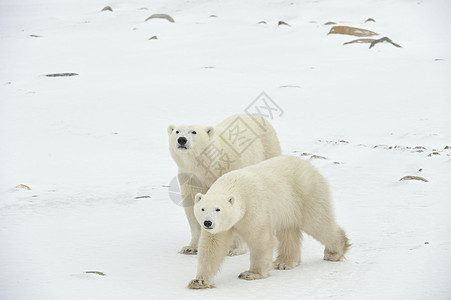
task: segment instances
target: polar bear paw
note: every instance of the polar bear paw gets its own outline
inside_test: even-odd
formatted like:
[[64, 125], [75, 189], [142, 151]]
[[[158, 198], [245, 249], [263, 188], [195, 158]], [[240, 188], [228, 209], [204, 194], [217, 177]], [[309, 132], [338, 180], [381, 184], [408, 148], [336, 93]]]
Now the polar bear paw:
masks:
[[276, 260], [274, 263], [274, 269], [279, 270], [288, 270], [292, 269], [300, 264], [298, 262], [286, 261], [280, 261]]
[[339, 261], [343, 258], [344, 254], [343, 252], [334, 252], [327, 249], [325, 249], [324, 252], [324, 260], [329, 261]]
[[188, 288], [191, 289], [202, 289], [211, 288], [215, 288], [214, 284], [209, 282], [205, 280], [195, 279], [192, 279], [188, 285]]
[[247, 253], [247, 250], [244, 248], [232, 248], [234, 249], [230, 249], [227, 254], [229, 256], [237, 256], [242, 255]]
[[239, 274], [238, 278], [241, 279], [248, 280], [252, 280], [263, 279], [269, 277], [269, 275], [264, 276], [264, 275], [256, 273], [253, 273], [249, 271], [246, 271]]
[[196, 247], [190, 246], [186, 246], [182, 248], [179, 252], [180, 254], [191, 255], [197, 255], [198, 251]]

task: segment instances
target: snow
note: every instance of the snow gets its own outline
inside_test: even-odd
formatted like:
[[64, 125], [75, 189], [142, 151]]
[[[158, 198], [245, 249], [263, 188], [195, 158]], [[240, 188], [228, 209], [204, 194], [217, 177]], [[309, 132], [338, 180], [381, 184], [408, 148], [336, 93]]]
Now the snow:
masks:
[[[451, 144], [451, 39], [448, 1], [390, 0], [246, 1], [149, 1], [1, 0], [0, 13], [0, 299], [136, 299], [169, 298], [364, 299], [450, 299], [451, 238], [448, 232], [451, 227], [451, 149], [443, 149]], [[189, 241], [190, 233], [183, 209], [170, 200], [167, 186], [178, 170], [169, 155], [166, 129], [169, 124], [195, 123], [212, 125], [235, 113], [241, 113], [264, 90], [285, 112], [271, 121], [279, 135], [283, 152], [311, 160], [330, 181], [338, 220], [354, 244], [345, 261], [336, 263], [322, 261], [322, 245], [307, 236], [303, 242], [301, 266], [289, 271], [273, 271], [268, 279], [251, 282], [239, 280], [236, 275], [248, 268], [249, 256], [227, 257], [216, 279], [216, 289], [196, 291], [185, 288], [196, 272], [197, 257], [176, 254]], [[368, 44], [342, 45], [355, 37], [331, 34], [329, 21], [377, 32], [401, 45], [401, 49], [385, 43], [368, 50]], [[167, 13], [175, 19], [175, 24], [164, 20], [143, 21], [153, 13]], [[430, 182], [398, 180], [407, 175], [423, 176]], [[72, 77], [45, 77], [46, 73], [79, 73]], [[109, 4], [114, 12], [99, 12]], [[280, 19], [291, 26], [276, 26]], [[98, 270], [106, 276], [85, 273]], [[25, 183], [31, 190], [15, 187]], [[314, 159], [311, 155], [323, 156], [327, 159]], [[372, 17], [376, 22], [363, 22]]]

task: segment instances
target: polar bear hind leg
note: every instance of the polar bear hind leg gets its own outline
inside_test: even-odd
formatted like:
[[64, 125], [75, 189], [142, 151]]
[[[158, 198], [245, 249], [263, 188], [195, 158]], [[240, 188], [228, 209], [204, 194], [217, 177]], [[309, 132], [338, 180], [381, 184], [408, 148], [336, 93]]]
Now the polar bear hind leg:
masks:
[[343, 229], [339, 228], [338, 231], [338, 238], [330, 247], [326, 247], [324, 251], [324, 260], [331, 261], [339, 261], [344, 258], [344, 256], [347, 251], [351, 245]]
[[307, 233], [320, 242], [325, 246], [324, 255], [324, 260], [331, 261], [339, 261], [343, 259], [346, 252], [350, 246], [348, 239], [343, 229], [341, 229], [337, 224], [331, 224], [333, 225], [323, 227], [316, 230], [312, 230], [312, 228], [305, 229], [306, 234]]
[[274, 263], [274, 268], [280, 270], [288, 270], [294, 268], [300, 264], [300, 252], [302, 237], [302, 233], [300, 229], [296, 227], [291, 228], [278, 230], [276, 234], [279, 243], [278, 246], [278, 255]]
[[250, 269], [241, 273], [238, 277], [241, 279], [250, 280], [263, 279], [269, 277], [269, 271], [273, 269], [272, 254], [276, 243], [276, 239], [269, 228], [266, 230], [262, 230], [258, 232], [253, 233], [251, 237], [247, 241], [249, 249], [250, 255]]

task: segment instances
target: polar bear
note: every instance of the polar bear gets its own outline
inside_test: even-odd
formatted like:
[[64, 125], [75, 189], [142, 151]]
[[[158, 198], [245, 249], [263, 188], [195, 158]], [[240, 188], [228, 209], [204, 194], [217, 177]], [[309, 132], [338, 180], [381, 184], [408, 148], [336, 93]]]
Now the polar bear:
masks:
[[[333, 261], [341, 260], [350, 245], [343, 229], [338, 226], [335, 220], [327, 182], [323, 176], [309, 162], [293, 156], [279, 156], [248, 167], [230, 172], [217, 180], [205, 195], [196, 194], [194, 210], [196, 218], [202, 227], [199, 245], [198, 270], [196, 278], [189, 283], [188, 287], [193, 289], [214, 288], [213, 278], [225, 256], [233, 233], [237, 233], [246, 241], [250, 251], [250, 269], [241, 273], [238, 278], [249, 280], [268, 278], [270, 269], [288, 270], [300, 264], [300, 247], [302, 236], [302, 231], [310, 235], [325, 245], [324, 260]], [[278, 256], [273, 264], [272, 260], [273, 250], [278, 241]]]
[[[170, 154], [178, 166], [178, 176], [185, 212], [190, 226], [192, 238], [190, 244], [182, 248], [180, 254], [197, 254], [197, 249], [201, 228], [195, 218], [193, 210], [194, 198], [197, 192], [206, 193], [215, 180], [227, 172], [257, 163], [270, 158], [281, 155], [281, 148], [275, 131], [268, 121], [262, 117], [255, 115], [240, 114], [229, 117], [214, 127], [210, 126], [189, 125], [179, 126], [170, 125], [168, 129]], [[246, 253], [239, 239], [234, 239], [229, 255], [237, 255]]]

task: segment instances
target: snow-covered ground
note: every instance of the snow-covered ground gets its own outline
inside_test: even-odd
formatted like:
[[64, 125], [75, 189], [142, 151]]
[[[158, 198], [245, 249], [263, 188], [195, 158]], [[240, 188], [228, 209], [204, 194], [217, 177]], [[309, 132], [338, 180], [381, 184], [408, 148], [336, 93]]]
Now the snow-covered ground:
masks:
[[[118, 0], [114, 1], [0, 0], [0, 299], [149, 299], [158, 298], [377, 299], [451, 299], [451, 148], [451, 104], [451, 5], [449, 1], [401, 0], [238, 1], [170, 1]], [[197, 257], [176, 254], [189, 241], [190, 233], [183, 209], [170, 200], [167, 186], [178, 170], [169, 155], [166, 129], [169, 124], [194, 123], [212, 125], [234, 113], [241, 113], [264, 90], [285, 113], [272, 119], [284, 152], [310, 159], [331, 182], [338, 222], [345, 228], [353, 245], [345, 261], [337, 263], [322, 261], [322, 245], [308, 237], [304, 240], [301, 266], [289, 271], [273, 271], [268, 279], [250, 282], [237, 279], [237, 275], [248, 268], [249, 256], [227, 257], [216, 279], [216, 289], [196, 291], [185, 288], [196, 272]], [[331, 27], [327, 22], [367, 29], [388, 37], [403, 48], [384, 43], [368, 49], [368, 44], [342, 45], [356, 37], [328, 33]], [[143, 21], [153, 13], [167, 13], [175, 19], [175, 23], [157, 19]], [[429, 181], [398, 181], [406, 175], [421, 176]], [[71, 77], [45, 77], [55, 73], [78, 73]], [[114, 11], [99, 11], [109, 4]], [[290, 24], [278, 26], [279, 20]]]

